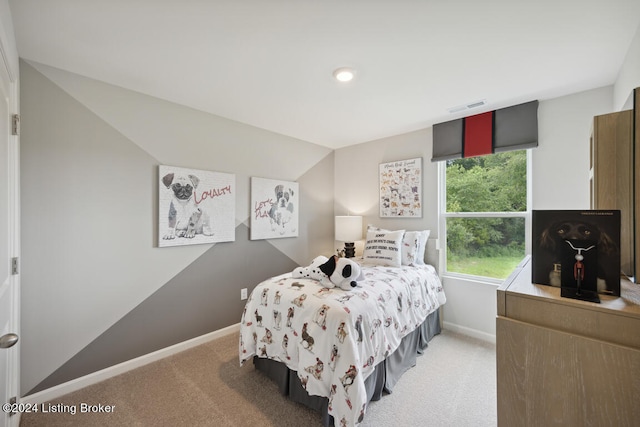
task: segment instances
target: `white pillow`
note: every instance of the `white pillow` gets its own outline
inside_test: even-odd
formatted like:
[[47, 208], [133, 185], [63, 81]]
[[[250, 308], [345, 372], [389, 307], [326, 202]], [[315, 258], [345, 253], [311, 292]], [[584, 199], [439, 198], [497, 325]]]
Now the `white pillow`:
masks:
[[403, 238], [402, 247], [401, 260], [402, 258], [402, 265], [414, 265], [418, 263], [418, 254], [421, 242], [421, 232], [413, 231], [406, 231]]
[[[403, 239], [401, 253], [401, 265], [424, 265], [424, 258], [427, 241], [430, 235], [430, 230], [424, 230], [422, 231], [405, 231]], [[367, 232], [371, 231], [386, 232], [390, 232], [390, 230], [383, 229], [369, 224], [367, 228]]]
[[401, 263], [402, 242], [404, 234], [404, 230], [391, 231], [381, 230], [380, 231], [368, 230], [363, 257], [364, 261], [373, 264], [400, 267]]
[[415, 265], [423, 265], [425, 264], [424, 260], [426, 247], [427, 242], [430, 235], [430, 230], [424, 230], [415, 233], [418, 233], [419, 242], [418, 247], [415, 258]]

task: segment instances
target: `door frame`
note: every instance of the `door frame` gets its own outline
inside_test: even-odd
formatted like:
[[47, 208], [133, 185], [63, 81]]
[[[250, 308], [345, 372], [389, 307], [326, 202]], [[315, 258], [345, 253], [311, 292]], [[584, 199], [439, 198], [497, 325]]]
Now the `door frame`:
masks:
[[[8, 173], [9, 196], [8, 200], [9, 234], [9, 258], [18, 258], [18, 272], [9, 276], [9, 291], [12, 298], [12, 311], [9, 324], [12, 332], [20, 335], [20, 215], [20, 153], [19, 136], [9, 132], [8, 141], [8, 154], [9, 158]], [[8, 92], [9, 100], [8, 105], [9, 115], [19, 115], [19, 84], [18, 57], [13, 34], [8, 35], [7, 31], [13, 31], [11, 22], [1, 21], [0, 26], [0, 66], [8, 79]], [[9, 397], [15, 396], [20, 402], [20, 341], [11, 350], [9, 354]], [[9, 418], [9, 427], [18, 427], [20, 420], [20, 413]], [[12, 124], [11, 118], [7, 118], [11, 127]], [[1, 262], [11, 262], [8, 260], [1, 260]], [[5, 13], [5, 7], [1, 7]]]

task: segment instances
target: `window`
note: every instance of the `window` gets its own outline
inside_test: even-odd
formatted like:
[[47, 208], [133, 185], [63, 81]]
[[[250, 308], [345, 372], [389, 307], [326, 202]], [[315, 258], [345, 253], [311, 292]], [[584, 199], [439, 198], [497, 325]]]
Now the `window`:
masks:
[[450, 160], [440, 163], [441, 173], [440, 187], [441, 191], [441, 205], [440, 226], [446, 241], [446, 272], [450, 273], [484, 277], [496, 282], [505, 279], [525, 256], [527, 245], [525, 231], [528, 225], [527, 150], [518, 150], [477, 157]]

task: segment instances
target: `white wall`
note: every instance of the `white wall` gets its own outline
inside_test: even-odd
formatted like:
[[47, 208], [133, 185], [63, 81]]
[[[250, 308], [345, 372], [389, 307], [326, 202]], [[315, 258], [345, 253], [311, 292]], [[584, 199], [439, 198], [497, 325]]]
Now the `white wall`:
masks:
[[[589, 147], [590, 125], [594, 116], [613, 111], [612, 98], [612, 86], [606, 87], [540, 102], [538, 111], [539, 127], [539, 146], [532, 151], [532, 209], [588, 209], [590, 204], [589, 181]], [[490, 341], [495, 340], [496, 294], [497, 285], [451, 277], [444, 277], [443, 281], [448, 303], [444, 306], [444, 317], [445, 327]]]
[[17, 80], [18, 78], [19, 59], [17, 50], [11, 13], [8, 0], [0, 0], [0, 42], [2, 45], [0, 50], [5, 58], [5, 62], [8, 64], [10, 76], [12, 80]]
[[[548, 100], [540, 100], [538, 113], [539, 123], [539, 145], [532, 153], [532, 209], [584, 209], [590, 206], [589, 177], [589, 141], [592, 121], [594, 116], [621, 110], [632, 90], [640, 85], [640, 26], [629, 48], [616, 81], [614, 85]], [[336, 213], [345, 213], [345, 207], [353, 209], [362, 206], [371, 221], [377, 221], [376, 162], [407, 158], [414, 154], [422, 153], [426, 167], [424, 171], [425, 186], [424, 190], [425, 208], [424, 218], [420, 220], [384, 220], [392, 223], [386, 228], [414, 228], [418, 227], [430, 228], [433, 236], [437, 236], [437, 171], [429, 161], [431, 154], [431, 128], [421, 131], [369, 143], [336, 152]], [[495, 340], [496, 285], [444, 276], [443, 282], [448, 301], [443, 310], [445, 326], [488, 340]], [[357, 175], [352, 165], [358, 162]]]
[[594, 116], [613, 112], [612, 86], [602, 88], [541, 102], [538, 110], [539, 124], [539, 147], [533, 150], [533, 209], [587, 209], [590, 205], [589, 178], [589, 145], [591, 126]]
[[[622, 109], [632, 90], [640, 85], [640, 26], [629, 48], [615, 85], [592, 90], [540, 102], [538, 113], [539, 121], [539, 147], [533, 150], [532, 157], [533, 176], [532, 191], [532, 209], [588, 209], [590, 204], [589, 181], [589, 139], [593, 117]], [[444, 285], [448, 300], [444, 318], [446, 326], [481, 337], [490, 338], [495, 336], [495, 321], [496, 311], [495, 286], [452, 278], [444, 278]]]
[[629, 48], [624, 62], [621, 68], [614, 86], [614, 111], [619, 111], [624, 107], [631, 108], [630, 104], [624, 106], [630, 98], [630, 95], [634, 88], [640, 87], [640, 26], [639, 26]]
[[[432, 147], [432, 129], [428, 128], [422, 130], [337, 150], [335, 154], [335, 214], [361, 214], [365, 216], [365, 224], [369, 222], [390, 229], [405, 229], [409, 230], [430, 229], [434, 238], [438, 238], [438, 180], [437, 165], [430, 162]], [[609, 86], [550, 100], [540, 100], [538, 112], [539, 124], [539, 145], [532, 153], [533, 182], [532, 187], [532, 203], [534, 209], [583, 209], [589, 207], [589, 143], [590, 127], [593, 116], [613, 111], [613, 87]], [[443, 309], [445, 326], [490, 341], [495, 338], [496, 292], [497, 285], [444, 276], [443, 283], [447, 297], [447, 302]], [[382, 219], [378, 217], [378, 165], [383, 162], [412, 158], [422, 156], [424, 183], [423, 189], [424, 201], [423, 217], [418, 219]]]
[[[335, 215], [356, 214], [364, 216], [364, 224], [373, 223], [389, 229], [397, 229], [404, 228], [408, 230], [432, 229], [431, 237], [437, 237], [438, 208], [434, 200], [428, 196], [437, 192], [437, 164], [430, 162], [432, 142], [431, 128], [421, 130], [384, 139], [336, 150], [335, 155]], [[379, 218], [379, 206], [378, 167], [380, 163], [413, 158], [423, 157], [423, 192], [425, 196], [422, 218], [406, 219]]]

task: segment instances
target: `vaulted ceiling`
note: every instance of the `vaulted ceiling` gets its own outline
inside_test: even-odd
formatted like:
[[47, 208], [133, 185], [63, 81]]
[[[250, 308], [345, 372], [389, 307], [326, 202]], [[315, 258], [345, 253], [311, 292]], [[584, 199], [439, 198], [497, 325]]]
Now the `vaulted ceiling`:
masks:
[[[541, 100], [613, 84], [640, 22], [640, 0], [198, 0], [10, 0], [19, 54], [23, 59], [38, 62], [292, 137], [335, 148], [417, 130], [443, 121], [536, 99]], [[355, 79], [348, 83], [337, 83], [331, 73], [341, 66], [355, 69]], [[448, 110], [478, 101], [487, 102], [481, 107], [451, 114]]]

